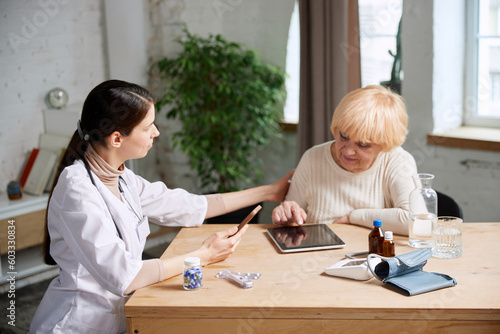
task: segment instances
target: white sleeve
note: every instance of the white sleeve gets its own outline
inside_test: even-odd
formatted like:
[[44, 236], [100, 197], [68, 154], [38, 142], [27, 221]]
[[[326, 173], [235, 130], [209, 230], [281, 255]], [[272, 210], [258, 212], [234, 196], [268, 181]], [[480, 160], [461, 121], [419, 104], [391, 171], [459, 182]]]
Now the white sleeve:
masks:
[[[116, 228], [103, 199], [96, 188], [88, 179], [80, 178], [74, 178], [64, 182], [58, 182], [61, 187], [54, 191], [50, 202], [48, 215], [49, 229], [52, 241], [51, 246], [51, 253], [56, 261], [60, 259], [63, 264], [66, 256], [74, 256], [101, 286], [116, 295], [124, 296], [124, 292], [142, 267], [142, 260], [133, 258], [131, 254], [126, 250], [124, 242], [118, 237]], [[73, 254], [63, 254], [57, 249], [66, 244]]]
[[126, 183], [132, 183], [136, 190], [144, 214], [159, 224], [169, 226], [180, 226], [187, 227], [200, 226], [204, 221], [207, 211], [207, 201], [206, 196], [192, 194], [182, 189], [170, 189], [162, 182], [150, 182], [141, 177], [130, 172], [127, 175]]

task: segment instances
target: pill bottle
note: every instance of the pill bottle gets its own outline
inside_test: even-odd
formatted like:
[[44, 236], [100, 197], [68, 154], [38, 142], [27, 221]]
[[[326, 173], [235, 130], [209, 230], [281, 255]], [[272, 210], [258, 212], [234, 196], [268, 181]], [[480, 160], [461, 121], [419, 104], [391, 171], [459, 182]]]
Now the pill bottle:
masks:
[[202, 267], [200, 263], [200, 259], [197, 257], [189, 257], [184, 260], [183, 275], [183, 285], [184, 289], [189, 290], [194, 290], [200, 288], [203, 284], [203, 280]]
[[382, 228], [382, 221], [379, 219], [377, 219], [373, 221], [373, 228], [369, 234], [368, 239], [369, 246], [368, 250], [369, 254], [375, 253], [374, 254], [382, 255], [383, 252], [384, 232]]
[[386, 231], [384, 235], [383, 250], [383, 254], [381, 254], [385, 257], [394, 257], [395, 255], [395, 245], [393, 239], [393, 232], [391, 231]]

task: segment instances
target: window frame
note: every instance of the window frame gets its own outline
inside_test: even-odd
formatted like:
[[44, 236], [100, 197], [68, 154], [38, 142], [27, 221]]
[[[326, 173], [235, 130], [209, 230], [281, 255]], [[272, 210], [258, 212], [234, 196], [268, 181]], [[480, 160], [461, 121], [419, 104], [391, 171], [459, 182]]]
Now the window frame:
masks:
[[[299, 0], [295, 0], [294, 7], [292, 13], [288, 32], [287, 43], [286, 68], [287, 77], [285, 85], [287, 93], [286, 99], [283, 106], [283, 116], [280, 125], [284, 131], [296, 131], [297, 125], [299, 122], [299, 105], [300, 83], [300, 29], [299, 6]], [[289, 62], [292, 56], [299, 66], [294, 67]], [[288, 109], [293, 109], [294, 113], [290, 113]], [[297, 28], [297, 31], [292, 31], [292, 28]], [[295, 39], [291, 36], [294, 34]], [[298, 44], [293, 44], [294, 41]], [[295, 19], [295, 22], [291, 21]], [[290, 88], [293, 91], [289, 91]]]
[[480, 0], [468, 0], [466, 3], [466, 31], [467, 37], [466, 57], [464, 106], [465, 108], [463, 121], [465, 126], [486, 127], [500, 128], [500, 118], [495, 117], [479, 116], [477, 113], [479, 92], [478, 87], [479, 74], [478, 72], [479, 64], [478, 66], [479, 41], [481, 37], [479, 35], [479, 4]]
[[[398, 31], [398, 23], [401, 19], [403, 8], [403, 0], [397, 0], [398, 4], [395, 4], [396, 1], [388, 1], [385, 7], [377, 12], [377, 16], [371, 17], [371, 20], [363, 21], [363, 3], [358, 1], [359, 11], [358, 15], [360, 34], [360, 49], [361, 57], [360, 61], [361, 71], [361, 86], [363, 87], [374, 84], [376, 85], [390, 81], [391, 73], [391, 68], [393, 63], [393, 59], [390, 59], [389, 50], [395, 53], [396, 47], [396, 39]], [[370, 46], [375, 44], [373, 41], [377, 39], [386, 39], [384, 38], [393, 39], [395, 44], [391, 47], [383, 51], [389, 61], [388, 60], [386, 74], [380, 77], [375, 82], [368, 79], [369, 75], [367, 75], [366, 70], [371, 68], [367, 66], [368, 50]], [[377, 30], [383, 30], [383, 27], [387, 25], [388, 15], [392, 19], [396, 16], [395, 25], [395, 29], [394, 33], [381, 32]], [[404, 67], [400, 75], [404, 76]], [[375, 30], [376, 31], [370, 31], [370, 27]], [[367, 26], [362, 28], [363, 23]], [[366, 3], [370, 3], [370, 0], [367, 0]]]

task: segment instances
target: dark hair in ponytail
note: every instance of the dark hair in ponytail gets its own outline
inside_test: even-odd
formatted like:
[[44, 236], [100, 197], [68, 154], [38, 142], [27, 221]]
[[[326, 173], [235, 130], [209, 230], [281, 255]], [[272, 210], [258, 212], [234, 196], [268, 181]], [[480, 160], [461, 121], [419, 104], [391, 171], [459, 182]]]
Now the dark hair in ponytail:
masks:
[[[80, 120], [74, 133], [58, 166], [49, 198], [49, 202], [60, 175], [66, 167], [72, 165], [75, 161], [83, 158], [89, 143], [95, 143], [99, 145], [105, 145], [105, 139], [116, 131], [125, 136], [129, 135], [132, 131], [146, 116], [155, 101], [149, 91], [135, 84], [117, 80], [110, 80], [97, 85], [88, 95], [84, 103]], [[44, 262], [49, 265], [57, 264], [50, 254], [50, 235], [48, 229], [48, 207], [45, 222], [45, 231], [43, 249]]]

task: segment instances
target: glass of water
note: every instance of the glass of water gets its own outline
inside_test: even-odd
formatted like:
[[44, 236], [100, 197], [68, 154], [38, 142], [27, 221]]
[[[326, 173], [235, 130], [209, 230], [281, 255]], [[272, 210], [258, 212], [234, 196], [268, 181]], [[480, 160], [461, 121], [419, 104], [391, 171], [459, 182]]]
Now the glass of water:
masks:
[[460, 257], [462, 254], [462, 227], [463, 221], [461, 218], [449, 216], [440, 216], [438, 219], [433, 221], [432, 234], [432, 256], [439, 258], [446, 258], [448, 259]]

